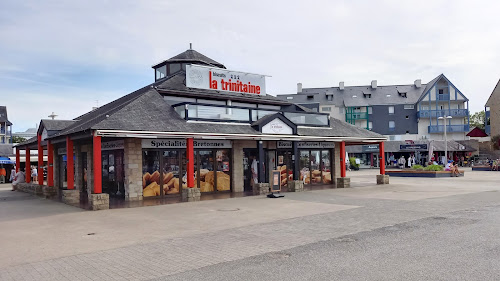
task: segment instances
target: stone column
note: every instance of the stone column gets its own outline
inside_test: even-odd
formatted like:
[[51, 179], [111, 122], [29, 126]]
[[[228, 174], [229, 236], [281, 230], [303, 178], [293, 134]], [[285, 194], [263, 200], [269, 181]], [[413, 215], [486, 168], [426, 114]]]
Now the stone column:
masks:
[[131, 200], [129, 201], [139, 200], [143, 200], [142, 185], [142, 148], [141, 139], [132, 138], [128, 138], [124, 140], [124, 172], [125, 177], [124, 181], [125, 187], [125, 200]]

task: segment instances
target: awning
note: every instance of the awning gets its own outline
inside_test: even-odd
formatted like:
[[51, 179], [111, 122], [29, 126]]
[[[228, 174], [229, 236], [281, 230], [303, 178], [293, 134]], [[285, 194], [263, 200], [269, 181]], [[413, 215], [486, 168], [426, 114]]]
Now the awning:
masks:
[[12, 161], [10, 158], [6, 157], [0, 156], [0, 164], [15, 164], [15, 161]]

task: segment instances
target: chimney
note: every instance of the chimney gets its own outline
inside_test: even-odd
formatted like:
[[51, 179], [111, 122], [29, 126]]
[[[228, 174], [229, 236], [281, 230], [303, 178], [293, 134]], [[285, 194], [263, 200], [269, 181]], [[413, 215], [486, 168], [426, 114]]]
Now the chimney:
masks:
[[344, 90], [344, 82], [342, 81], [340, 82], [339, 83], [339, 90]]
[[414, 81], [414, 84], [416, 88], [420, 88], [421, 86], [421, 79], [418, 79]]
[[377, 80], [372, 80], [371, 83], [371, 87], [372, 89], [376, 89], [377, 87]]
[[302, 91], [302, 83], [297, 83], [297, 93], [301, 93]]
[[189, 50], [192, 50], [192, 43], [189, 43]]

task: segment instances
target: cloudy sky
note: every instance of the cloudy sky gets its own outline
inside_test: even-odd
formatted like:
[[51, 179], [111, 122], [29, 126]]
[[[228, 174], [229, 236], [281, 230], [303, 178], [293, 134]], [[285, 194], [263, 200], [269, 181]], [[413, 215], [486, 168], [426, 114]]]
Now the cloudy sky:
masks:
[[224, 64], [230, 69], [272, 75], [267, 80], [267, 92], [273, 95], [295, 93], [297, 81], [306, 87], [337, 86], [339, 81], [345, 81], [345, 85], [367, 85], [376, 78], [379, 85], [396, 84], [409, 84], [420, 78], [424, 84], [442, 72], [469, 98], [472, 112], [481, 110], [500, 77], [500, 16], [500, 1], [370, 1], [366, 0], [334, 1], [142, 1], [131, 0], [111, 1], [59, 1], [1, 0], [0, 5], [0, 104], [8, 107], [9, 118], [14, 124], [14, 131], [23, 131], [54, 112], [62, 119], [71, 119], [90, 110], [93, 106], [102, 105], [152, 82], [155, 78], [151, 65], [187, 50], [191, 41], [194, 49]]

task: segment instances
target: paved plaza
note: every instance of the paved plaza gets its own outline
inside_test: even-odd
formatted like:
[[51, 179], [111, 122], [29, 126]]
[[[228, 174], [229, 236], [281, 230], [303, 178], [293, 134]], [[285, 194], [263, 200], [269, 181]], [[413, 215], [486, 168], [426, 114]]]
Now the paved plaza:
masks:
[[0, 185], [0, 280], [429, 280], [500, 280], [500, 177], [498, 173], [472, 171], [466, 168], [465, 178], [390, 178], [391, 185], [375, 185], [376, 169], [348, 172], [352, 187], [348, 189], [329, 189], [286, 194], [285, 198], [275, 199], [257, 196], [91, 212], [65, 205], [61, 203], [11, 191], [9, 185]]

